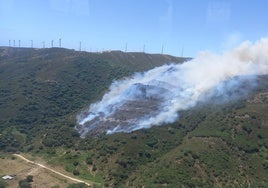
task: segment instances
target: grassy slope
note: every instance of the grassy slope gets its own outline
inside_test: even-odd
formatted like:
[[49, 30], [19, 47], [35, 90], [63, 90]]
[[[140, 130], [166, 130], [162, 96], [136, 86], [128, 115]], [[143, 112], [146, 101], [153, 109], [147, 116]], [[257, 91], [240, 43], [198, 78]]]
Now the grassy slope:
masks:
[[1, 149], [11, 151], [20, 149], [50, 160], [51, 165], [61, 165], [68, 172], [79, 171], [80, 177], [116, 187], [137, 186], [156, 187], [166, 186], [173, 187], [180, 186], [191, 187], [196, 186], [205, 187], [220, 186], [227, 187], [245, 187], [254, 186], [263, 187], [267, 186], [268, 172], [268, 102], [267, 97], [268, 79], [267, 75], [258, 80], [259, 85], [251, 95], [251, 100], [234, 101], [224, 105], [202, 104], [195, 109], [181, 112], [179, 121], [173, 124], [146, 130], [141, 130], [128, 134], [102, 135], [98, 138], [79, 139], [73, 130], [76, 113], [93, 101], [101, 97], [113, 79], [129, 75], [134, 71], [142, 71], [167, 62], [180, 60], [170, 56], [152, 55], [140, 53], [126, 53], [118, 52], [97, 54], [89, 53], [80, 53], [63, 49], [46, 49], [42, 50], [22, 49], [10, 49], [9, 53], [5, 49], [1, 49], [0, 74], [1, 80], [5, 80], [1, 85], [0, 109]]

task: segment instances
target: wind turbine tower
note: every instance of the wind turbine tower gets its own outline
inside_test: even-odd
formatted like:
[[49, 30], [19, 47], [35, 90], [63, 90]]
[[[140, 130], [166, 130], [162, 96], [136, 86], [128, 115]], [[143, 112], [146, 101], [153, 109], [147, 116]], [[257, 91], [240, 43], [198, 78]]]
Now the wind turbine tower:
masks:
[[59, 40], [59, 46], [61, 49], [61, 37]]
[[125, 48], [125, 52], [127, 52], [128, 44], [129, 43], [126, 43]]

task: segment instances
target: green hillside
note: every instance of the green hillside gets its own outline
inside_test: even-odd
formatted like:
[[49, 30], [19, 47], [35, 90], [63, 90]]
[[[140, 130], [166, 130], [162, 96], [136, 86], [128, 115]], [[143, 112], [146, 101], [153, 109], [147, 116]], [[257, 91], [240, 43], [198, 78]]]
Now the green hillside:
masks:
[[61, 165], [65, 170], [83, 178], [97, 182], [107, 187], [268, 187], [268, 75], [258, 77], [255, 89], [244, 98], [223, 104], [203, 103], [192, 109], [180, 112], [180, 120], [172, 124], [141, 130], [130, 133], [119, 133], [111, 135], [101, 135], [96, 138], [89, 138], [81, 139], [74, 129], [77, 113], [88, 106], [92, 102], [101, 98], [113, 80], [128, 76], [137, 71], [142, 71], [171, 62], [180, 63], [188, 59], [156, 54], [134, 53], [125, 53], [118, 51], [99, 53], [80, 52], [59, 48], [44, 49], [6, 48], [2, 47], [0, 53], [0, 148], [3, 153], [23, 151], [50, 160], [51, 165]]
[[[118, 51], [99, 53], [76, 52], [76, 51], [58, 48], [42, 49], [18, 48], [0, 48], [0, 55], [1, 59], [0, 64], [1, 93], [0, 102], [0, 129], [8, 134], [13, 133], [21, 139], [18, 143], [9, 142], [3, 143], [1, 148], [9, 151], [16, 150], [26, 143], [31, 142], [33, 138], [49, 133], [51, 137], [54, 135], [55, 140], [47, 138], [44, 144], [58, 146], [64, 144], [72, 144], [71, 136], [76, 134], [73, 129], [75, 122], [75, 116], [83, 108], [87, 106], [93, 101], [100, 99], [113, 80], [128, 76], [137, 71], [143, 71], [170, 62], [183, 62], [184, 58], [177, 58], [170, 56], [157, 54], [153, 55], [142, 53], [125, 53]], [[56, 138], [62, 130], [67, 134], [65, 139], [60, 140]]]

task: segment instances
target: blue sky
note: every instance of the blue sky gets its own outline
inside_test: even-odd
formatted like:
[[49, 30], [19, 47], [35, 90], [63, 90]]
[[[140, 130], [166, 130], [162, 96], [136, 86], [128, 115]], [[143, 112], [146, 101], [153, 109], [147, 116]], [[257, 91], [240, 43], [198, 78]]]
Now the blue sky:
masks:
[[268, 36], [268, 1], [264, 0], [163, 0], [0, 0], [0, 46], [8, 46], [10, 39], [12, 47], [14, 39], [17, 47], [19, 39], [22, 47], [30, 47], [32, 39], [34, 42], [34, 47], [42, 47], [44, 41], [46, 47], [50, 47], [52, 39], [54, 42], [54, 48], [58, 46], [59, 37], [62, 39], [62, 47], [70, 48], [78, 50], [80, 40], [82, 43], [82, 50], [91, 51], [114, 50], [120, 50], [124, 51], [127, 43], [127, 51], [142, 51], [145, 44], [145, 51], [149, 53], [161, 53], [162, 45], [164, 46], [164, 53], [179, 56], [183, 53], [184, 56], [189, 56], [194, 57], [198, 51], [207, 50], [215, 52], [221, 52], [231, 48], [245, 40], [255, 41]]

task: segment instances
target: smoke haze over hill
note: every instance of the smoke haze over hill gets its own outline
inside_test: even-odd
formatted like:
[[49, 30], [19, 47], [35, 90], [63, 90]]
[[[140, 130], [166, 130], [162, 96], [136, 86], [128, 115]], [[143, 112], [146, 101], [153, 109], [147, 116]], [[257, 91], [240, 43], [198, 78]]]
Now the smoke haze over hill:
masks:
[[199, 102], [209, 100], [216, 97], [219, 100], [225, 101], [231, 98], [240, 96], [248, 91], [246, 89], [234, 92], [232, 92], [243, 84], [254, 86], [254, 79], [256, 75], [268, 74], [268, 39], [264, 38], [255, 43], [245, 42], [233, 50], [220, 55], [209, 52], [202, 52], [194, 59], [182, 64], [170, 64], [155, 68], [143, 73], [135, 73], [132, 77], [121, 80], [115, 81], [111, 84], [109, 91], [103, 96], [102, 100], [90, 105], [88, 109], [77, 116], [78, 123], [77, 128], [81, 136], [84, 137], [88, 134], [110, 133], [121, 132], [129, 132], [144, 128], [149, 128], [155, 125], [160, 125], [175, 122], [179, 117], [179, 111], [188, 109], [195, 106]]

